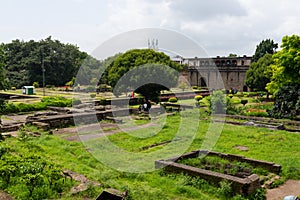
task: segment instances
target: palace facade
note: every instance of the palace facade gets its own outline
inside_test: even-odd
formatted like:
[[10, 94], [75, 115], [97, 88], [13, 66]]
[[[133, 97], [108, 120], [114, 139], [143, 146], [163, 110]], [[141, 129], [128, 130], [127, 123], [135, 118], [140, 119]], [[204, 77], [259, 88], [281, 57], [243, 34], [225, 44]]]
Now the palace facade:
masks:
[[[187, 69], [182, 74], [189, 82], [191, 86], [207, 87], [211, 89], [220, 89], [224, 88], [227, 90], [234, 89], [240, 91], [248, 91], [248, 88], [245, 84], [246, 77], [246, 73], [249, 68], [251, 63], [252, 57], [247, 56], [237, 57], [221, 57], [217, 57], [209, 58], [181, 58], [179, 63], [188, 65]], [[180, 59], [177, 57], [176, 63]]]

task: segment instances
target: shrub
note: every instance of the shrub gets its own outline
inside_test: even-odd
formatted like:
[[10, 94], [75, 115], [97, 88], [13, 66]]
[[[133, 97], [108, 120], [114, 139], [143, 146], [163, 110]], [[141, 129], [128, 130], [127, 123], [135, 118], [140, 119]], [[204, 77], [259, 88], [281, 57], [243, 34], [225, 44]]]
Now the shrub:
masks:
[[16, 90], [16, 87], [11, 87], [11, 90]]
[[244, 96], [245, 95], [241, 92], [239, 92], [235, 95], [240, 98]]
[[41, 102], [43, 102], [48, 106], [64, 107], [68, 107], [72, 106], [72, 99], [68, 99], [63, 97], [45, 97], [43, 98], [42, 98]]
[[208, 98], [208, 99], [210, 103], [210, 107], [212, 111], [218, 114], [220, 114], [225, 113], [226, 109], [226, 106], [227, 102], [225, 94], [224, 95], [223, 91], [219, 90], [220, 91], [214, 91], [212, 95], [211, 94], [211, 98]]
[[39, 83], [37, 82], [33, 82], [33, 86], [36, 88], [39, 88]]
[[91, 85], [87, 87], [86, 90], [88, 92], [94, 92], [96, 88], [94, 87], [96, 86], [91, 86]]
[[100, 105], [106, 105], [106, 99], [100, 99]]
[[96, 94], [95, 93], [91, 93], [90, 96], [91, 98], [95, 98], [96, 96]]
[[203, 99], [203, 96], [199, 95], [197, 95], [193, 98], [197, 101], [198, 103], [198, 101]]
[[44, 110], [48, 107], [47, 106], [46, 104], [42, 102], [38, 102], [38, 103], [33, 104], [34, 110], [37, 110], [35, 111], [40, 110]]
[[35, 110], [34, 106], [30, 104], [21, 103], [17, 105], [19, 112], [27, 112]]
[[265, 101], [265, 98], [263, 97], [258, 97], [258, 100], [261, 102]]
[[247, 111], [246, 114], [248, 116], [263, 117], [268, 117], [268, 113], [263, 110], [251, 109]]
[[12, 103], [8, 103], [7, 105], [6, 103], [5, 109], [4, 107], [3, 113], [15, 113], [19, 112], [19, 111], [18, 107], [14, 104]]
[[46, 85], [46, 88], [53, 88], [55, 86], [51, 85]]
[[220, 182], [220, 186], [217, 190], [217, 193], [221, 196], [226, 197], [224, 198], [229, 198], [233, 196], [232, 188], [231, 187], [231, 183], [230, 183], [227, 181], [222, 181]]
[[80, 99], [77, 99], [73, 98], [72, 101], [73, 106], [74, 105], [78, 105], [82, 103]]
[[171, 97], [167, 100], [170, 102], [174, 103], [178, 101], [179, 100], [175, 97]]

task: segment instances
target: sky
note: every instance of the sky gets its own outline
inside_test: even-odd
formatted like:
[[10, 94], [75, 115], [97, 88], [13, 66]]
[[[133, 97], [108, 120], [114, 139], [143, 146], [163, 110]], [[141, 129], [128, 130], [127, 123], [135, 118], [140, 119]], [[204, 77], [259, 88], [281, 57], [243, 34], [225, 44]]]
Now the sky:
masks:
[[[63, 42], [77, 45], [79, 49], [91, 54], [98, 46], [115, 36], [133, 30], [147, 28], [157, 28], [175, 31], [190, 38], [202, 47], [209, 56], [226, 56], [232, 53], [250, 56], [254, 54], [256, 46], [263, 40], [269, 38], [280, 44], [282, 36], [300, 33], [300, 0], [179, 0], [25, 0], [0, 0], [1, 4], [0, 20], [0, 42], [7, 43], [15, 39], [27, 41], [31, 39], [36, 40], [44, 39], [50, 36]], [[147, 46], [147, 40], [144, 45]]]

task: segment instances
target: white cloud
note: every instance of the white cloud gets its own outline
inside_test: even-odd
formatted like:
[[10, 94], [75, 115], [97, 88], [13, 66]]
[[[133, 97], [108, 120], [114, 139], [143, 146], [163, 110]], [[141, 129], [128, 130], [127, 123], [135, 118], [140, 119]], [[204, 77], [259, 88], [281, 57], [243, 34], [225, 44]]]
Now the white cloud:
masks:
[[227, 55], [231, 52], [241, 55], [246, 54], [250, 55], [254, 53], [256, 45], [263, 39], [270, 38], [280, 42], [283, 35], [299, 34], [300, 26], [300, 14], [299, 10], [300, 2], [296, 0], [263, 0], [168, 0], [106, 0], [102, 1], [94, 0], [68, 0], [64, 1], [52, 0], [44, 0], [39, 3], [33, 0], [23, 1], [10, 0], [1, 5], [2, 11], [0, 17], [4, 19], [0, 23], [0, 30], [2, 34], [2, 42], [17, 38], [24, 39], [41, 39], [49, 35], [59, 39], [77, 44], [83, 50], [90, 52], [103, 42], [120, 33], [140, 28], [157, 27], [166, 28], [180, 32], [192, 38], [205, 48], [210, 55]]

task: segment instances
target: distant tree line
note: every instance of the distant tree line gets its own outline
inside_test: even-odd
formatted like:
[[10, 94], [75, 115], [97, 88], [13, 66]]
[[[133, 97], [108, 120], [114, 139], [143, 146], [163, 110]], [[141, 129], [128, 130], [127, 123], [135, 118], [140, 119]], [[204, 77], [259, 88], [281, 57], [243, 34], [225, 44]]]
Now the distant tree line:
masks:
[[46, 39], [38, 41], [31, 40], [26, 42], [17, 39], [5, 44], [1, 44], [4, 59], [2, 61], [2, 65], [0, 69], [5, 69], [7, 78], [11, 86], [19, 88], [25, 85], [31, 85], [35, 82], [42, 84], [43, 80], [43, 67], [45, 70], [45, 76], [46, 84], [49, 85], [61, 86], [72, 79], [76, 74], [84, 59], [88, 57], [87, 53], [79, 51], [77, 46], [70, 44], [64, 44], [57, 40], [53, 40], [50, 36]]

